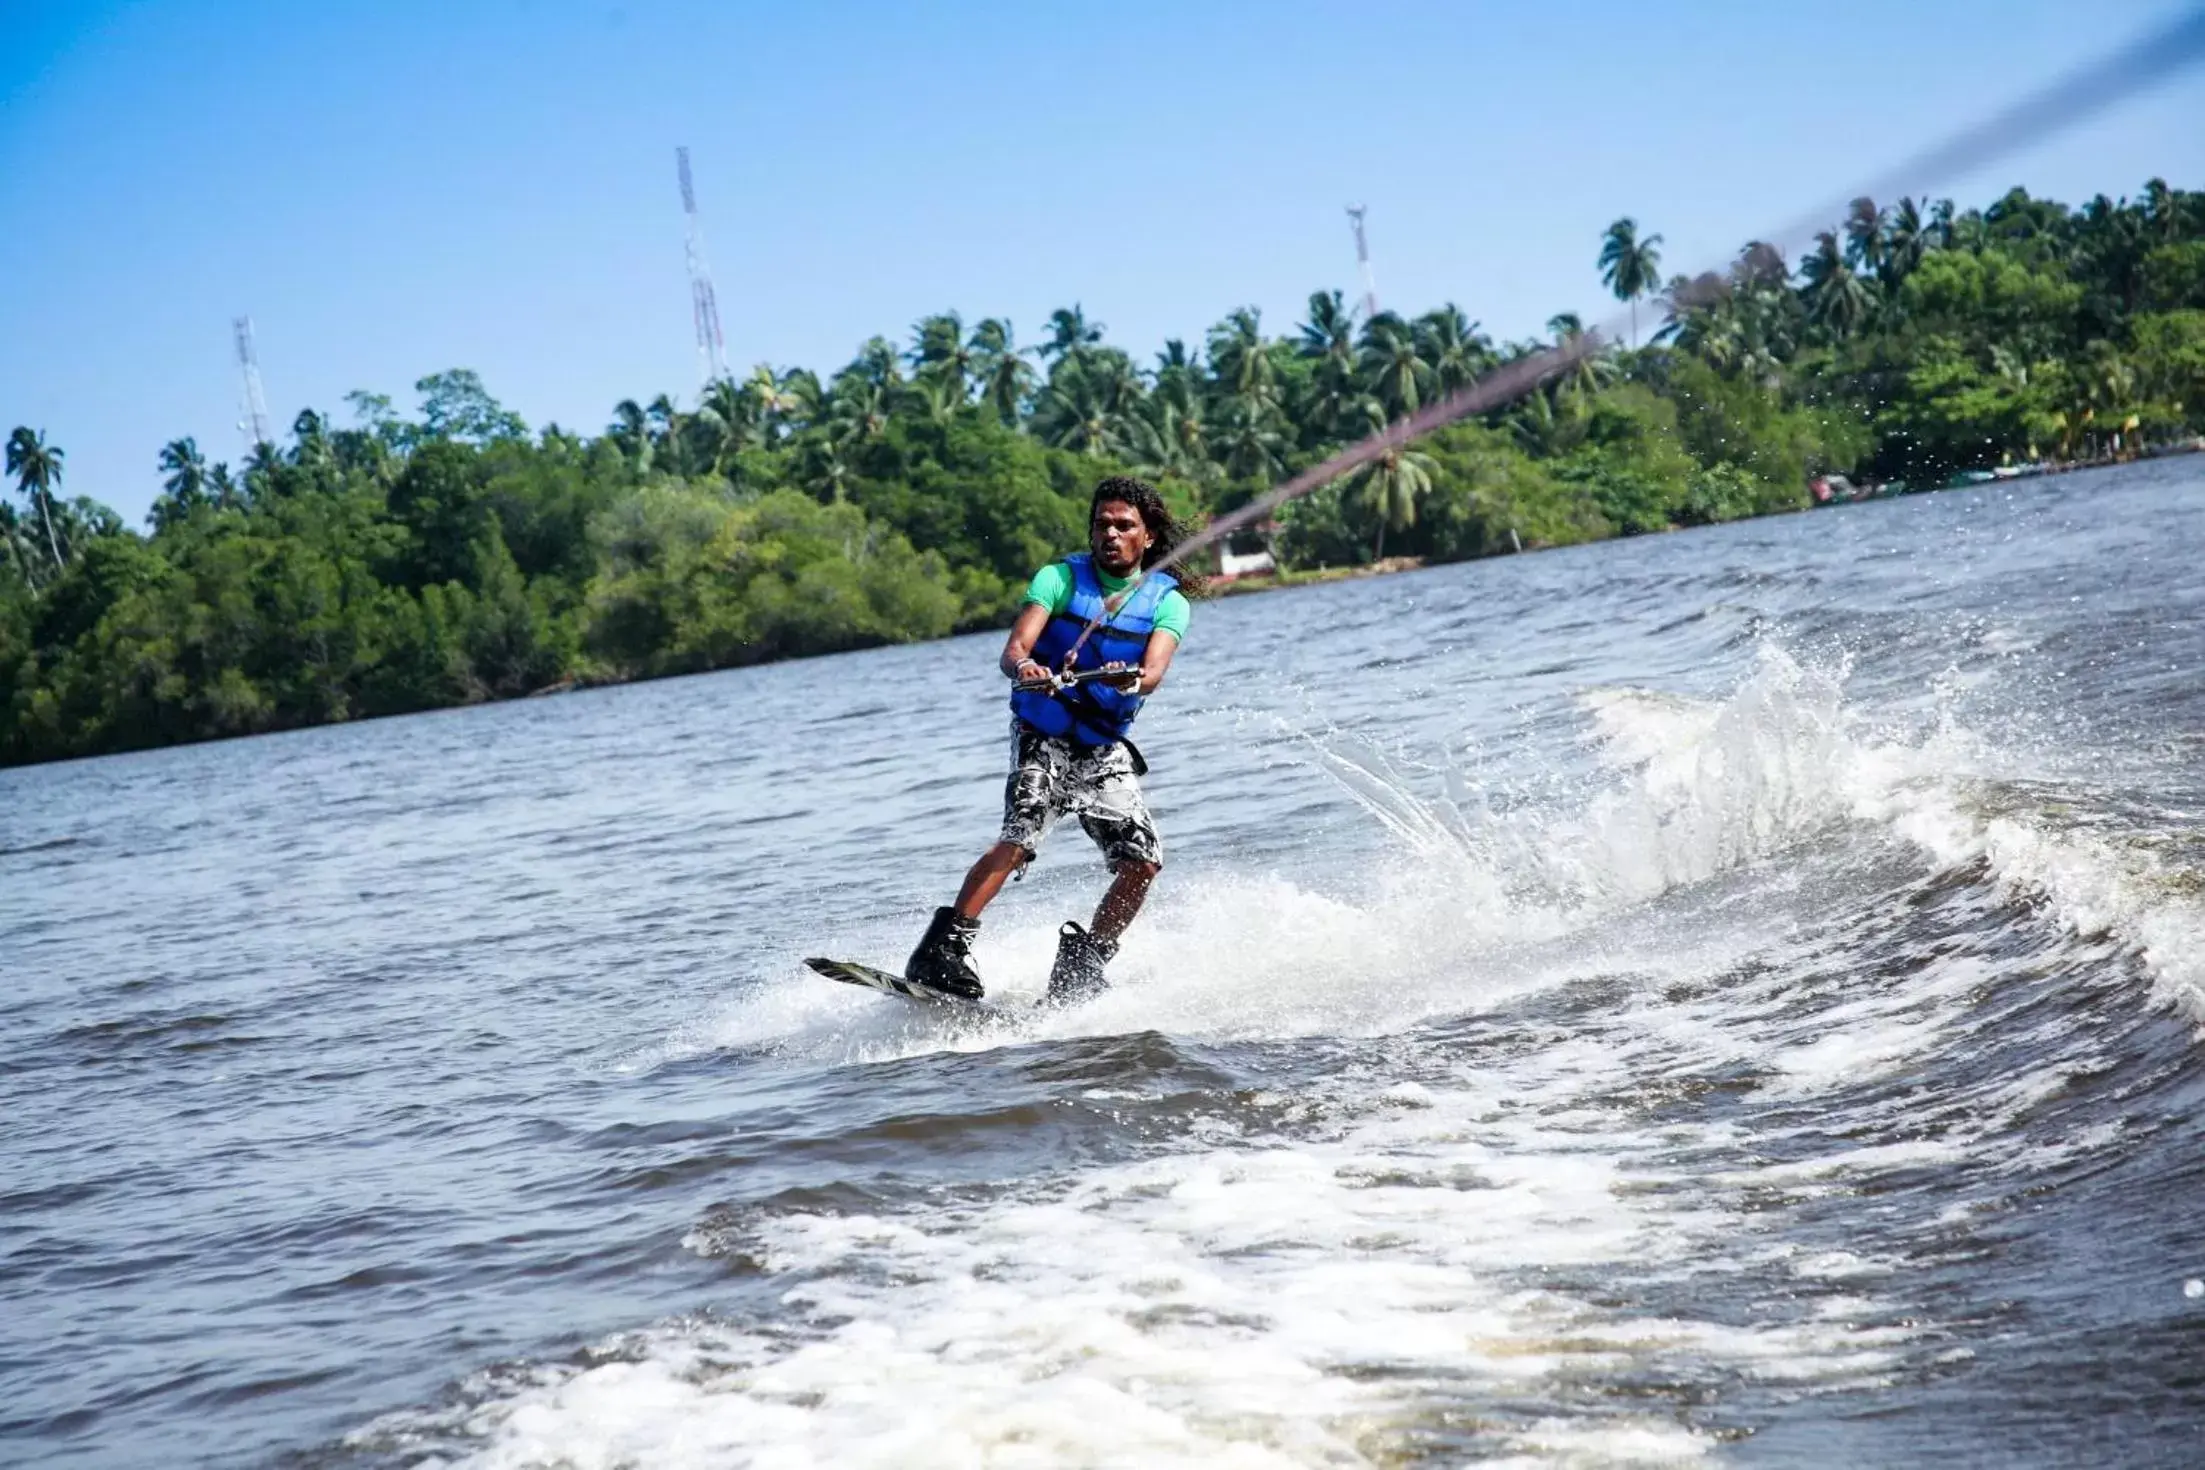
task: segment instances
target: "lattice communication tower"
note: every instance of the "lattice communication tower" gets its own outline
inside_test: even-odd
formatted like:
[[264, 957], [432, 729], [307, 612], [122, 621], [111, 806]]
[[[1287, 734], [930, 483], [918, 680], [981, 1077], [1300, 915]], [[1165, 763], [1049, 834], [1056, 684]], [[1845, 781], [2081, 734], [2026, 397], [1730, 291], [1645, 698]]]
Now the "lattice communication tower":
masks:
[[1365, 228], [1366, 205], [1356, 204], [1345, 207], [1351, 221], [1363, 290], [1362, 307], [1366, 319], [1377, 316], [1378, 312], [1374, 273], [1368, 251]]
[[685, 215], [687, 268], [690, 279], [701, 385], [729, 376], [714, 290], [705, 254], [703, 235], [696, 207], [688, 149], [682, 145], [676, 149], [681, 198]]
[[233, 319], [236, 352], [242, 378], [241, 417], [238, 427], [246, 440], [248, 455], [262, 444], [274, 442], [256, 353], [252, 320], [249, 315]]

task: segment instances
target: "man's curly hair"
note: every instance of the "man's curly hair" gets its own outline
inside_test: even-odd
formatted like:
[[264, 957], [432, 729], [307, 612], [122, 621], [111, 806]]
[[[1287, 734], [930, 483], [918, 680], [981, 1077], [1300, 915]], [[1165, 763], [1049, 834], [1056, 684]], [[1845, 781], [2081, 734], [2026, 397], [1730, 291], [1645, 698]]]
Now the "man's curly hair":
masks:
[[[1106, 502], [1119, 500], [1135, 509], [1152, 539], [1141, 561], [1144, 569], [1151, 567], [1175, 550], [1192, 532], [1176, 519], [1153, 484], [1134, 477], [1114, 476], [1101, 480], [1095, 487], [1090, 504], [1090, 521], [1096, 508]], [[1182, 562], [1169, 570], [1186, 596], [1199, 597], [1207, 594], [1207, 577], [1199, 568]]]

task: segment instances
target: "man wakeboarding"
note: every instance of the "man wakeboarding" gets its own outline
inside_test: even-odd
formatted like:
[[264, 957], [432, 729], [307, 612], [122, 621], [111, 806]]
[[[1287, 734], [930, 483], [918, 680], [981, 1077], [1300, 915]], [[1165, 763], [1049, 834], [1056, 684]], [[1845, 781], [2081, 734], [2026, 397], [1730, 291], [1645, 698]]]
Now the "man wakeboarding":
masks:
[[1136, 478], [1113, 477], [1096, 485], [1090, 506], [1089, 549], [1040, 568], [1030, 582], [999, 662], [1014, 685], [1011, 702], [1012, 760], [999, 839], [971, 866], [953, 906], [939, 908], [906, 966], [905, 979], [926, 989], [977, 1001], [984, 991], [971, 954], [983, 911], [1007, 881], [1031, 862], [1049, 829], [1062, 815], [1074, 814], [1114, 874], [1088, 928], [1068, 920], [1062, 927], [1047, 994], [1054, 1003], [1083, 999], [1107, 987], [1104, 970], [1162, 866], [1162, 844], [1138, 784], [1147, 766], [1126, 735], [1145, 698], [1160, 686], [1191, 619], [1187, 593], [1203, 590], [1200, 573], [1147, 571], [1179, 545], [1183, 533], [1153, 486]]

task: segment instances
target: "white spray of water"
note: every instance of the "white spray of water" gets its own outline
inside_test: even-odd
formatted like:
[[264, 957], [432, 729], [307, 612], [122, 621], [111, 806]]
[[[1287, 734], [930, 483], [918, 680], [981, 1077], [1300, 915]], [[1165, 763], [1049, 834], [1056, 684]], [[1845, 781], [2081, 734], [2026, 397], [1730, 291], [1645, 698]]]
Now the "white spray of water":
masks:
[[[977, 1050], [1034, 1039], [1153, 1030], [1214, 1041], [1386, 1033], [1499, 1002], [1570, 973], [1543, 952], [1664, 895], [1845, 836], [1845, 829], [1903, 837], [1945, 868], [1986, 860], [1998, 882], [2049, 901], [2056, 918], [2083, 933], [2113, 931], [2136, 946], [2166, 986], [2205, 1013], [2205, 905], [2154, 852], [2059, 828], [2038, 814], [1986, 811], [1981, 794], [2014, 760], [1948, 720], [1911, 737], [1880, 730], [1842, 699], [1844, 669], [1808, 666], [1769, 643], [1729, 697], [1708, 701], [1628, 689], [1584, 695], [1590, 753], [1603, 777], [1578, 799], [1495, 810], [1456, 780], [1440, 795], [1389, 757], [1335, 737], [1308, 743], [1309, 755], [1396, 838], [1396, 859], [1376, 865], [1353, 898], [1318, 891], [1279, 875], [1208, 874], [1168, 884], [1127, 938], [1109, 995], [1082, 1009], [986, 1023], [896, 1003], [804, 975], [792, 954], [776, 962], [789, 978], [742, 993], [720, 1014], [635, 1064], [674, 1054], [740, 1047], [818, 1061], [866, 1062], [947, 1049]], [[994, 920], [983, 935], [979, 959], [1002, 1000], [1029, 1001], [1054, 952], [1053, 924]]]

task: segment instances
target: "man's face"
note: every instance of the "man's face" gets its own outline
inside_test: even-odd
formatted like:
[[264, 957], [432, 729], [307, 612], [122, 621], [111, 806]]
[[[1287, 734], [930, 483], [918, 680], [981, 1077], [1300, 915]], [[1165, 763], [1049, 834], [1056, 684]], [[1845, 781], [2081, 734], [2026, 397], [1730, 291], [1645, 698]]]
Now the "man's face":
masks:
[[1106, 499], [1094, 506], [1090, 528], [1091, 552], [1104, 569], [1115, 576], [1127, 576], [1138, 567], [1152, 540], [1138, 510], [1126, 502]]

